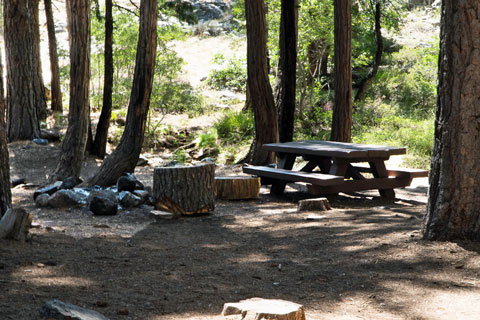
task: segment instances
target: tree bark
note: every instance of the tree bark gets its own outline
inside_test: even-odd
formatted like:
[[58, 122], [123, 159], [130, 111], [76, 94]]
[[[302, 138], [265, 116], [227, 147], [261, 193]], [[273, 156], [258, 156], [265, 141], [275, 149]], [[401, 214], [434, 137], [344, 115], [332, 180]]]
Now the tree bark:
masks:
[[48, 36], [49, 52], [50, 63], [51, 77], [51, 108], [53, 112], [63, 112], [62, 97], [62, 93], [60, 87], [60, 83], [59, 68], [57, 50], [57, 44], [55, 32], [55, 28], [52, 9], [51, 0], [44, 0], [45, 12], [46, 16]]
[[480, 119], [480, 72], [478, 72], [480, 57], [480, 2], [475, 0], [461, 1], [443, 0], [442, 5], [439, 65], [439, 78], [435, 130], [435, 141], [431, 167], [429, 196], [426, 214], [424, 218], [423, 234], [425, 239], [436, 240], [446, 240], [463, 239], [480, 240], [480, 190], [477, 185], [480, 180], [480, 155], [477, 151], [480, 147], [480, 132], [478, 128], [478, 119]]
[[32, 64], [33, 68], [32, 72], [33, 76], [33, 87], [35, 100], [35, 104], [37, 109], [37, 114], [40, 120], [45, 120], [47, 116], [47, 105], [45, 91], [45, 87], [44, 83], [41, 63], [40, 42], [39, 10], [39, 0], [29, 0], [29, 7], [31, 11], [31, 30], [33, 38], [32, 47]]
[[146, 120], [150, 103], [150, 98], [152, 87], [156, 53], [157, 35], [157, 14], [158, 0], [142, 0], [140, 8], [140, 26], [134, 77], [127, 116], [126, 126], [119, 144], [112, 154], [105, 159], [100, 169], [87, 183], [91, 185], [109, 186], [114, 184], [118, 178], [125, 172], [133, 172], [139, 157], [142, 147], [144, 136]]
[[331, 134], [331, 141], [351, 142], [352, 118], [352, 79], [351, 64], [352, 42], [351, 0], [334, 0], [334, 30], [335, 72], [335, 83], [334, 85], [335, 95]]
[[376, 52], [372, 67], [370, 71], [365, 78], [362, 79], [359, 85], [359, 88], [355, 96], [355, 101], [359, 101], [363, 99], [368, 88], [372, 82], [378, 70], [381, 63], [383, 50], [383, 37], [381, 31], [381, 2], [377, 0], [375, 7], [375, 24], [376, 46]]
[[106, 8], [105, 19], [105, 33], [104, 56], [104, 80], [103, 103], [102, 109], [96, 130], [95, 139], [92, 147], [91, 154], [97, 156], [102, 159], [105, 157], [109, 125], [111, 116], [112, 108], [113, 72], [114, 74], [113, 59], [113, 27], [112, 4], [112, 0], [106, 0], [105, 4]]
[[16, 1], [4, 1], [4, 30], [6, 53], [7, 83], [7, 136], [9, 141], [25, 139], [29, 140], [40, 137], [40, 131], [34, 86], [32, 79], [34, 78], [33, 53], [33, 41], [31, 11], [28, 4], [28, 0], [20, 0]]
[[156, 209], [174, 213], [186, 215], [206, 213], [213, 213], [215, 206], [215, 181], [214, 177], [215, 171], [215, 165], [212, 163], [193, 166], [169, 167], [160, 167], [154, 169], [153, 184], [153, 196]]
[[89, 81], [90, 59], [90, 15], [89, 0], [67, 0], [67, 15], [69, 32], [70, 54], [70, 95], [68, 125], [65, 138], [62, 144], [62, 152], [59, 161], [50, 181], [59, 180], [63, 180], [69, 177], [79, 177], [86, 147], [87, 134], [89, 123]]
[[281, 5], [281, 14], [280, 29], [279, 46], [280, 50], [279, 55], [279, 61], [275, 99], [278, 115], [278, 120], [279, 142], [288, 142], [293, 140], [295, 111], [296, 103], [296, 73], [297, 51], [298, 25], [298, 0], [282, 0]]
[[262, 145], [266, 143], [273, 143], [278, 141], [278, 131], [273, 94], [271, 86], [269, 82], [267, 64], [267, 38], [266, 15], [265, 5], [263, 0], [250, 0], [245, 2], [247, 35], [247, 74], [248, 72], [247, 84], [250, 91], [251, 102], [253, 107], [255, 122], [255, 136], [251, 146], [249, 154], [247, 158], [248, 162], [257, 165], [262, 165], [274, 162], [275, 158], [274, 153], [262, 150]]
[[[9, 156], [7, 143], [6, 132], [5, 112], [6, 102], [4, 96], [4, 92], [3, 77], [0, 77], [0, 219], [7, 210], [7, 209], [11, 207], [11, 200], [10, 177]], [[0, 75], [3, 75], [3, 66], [0, 51]]]

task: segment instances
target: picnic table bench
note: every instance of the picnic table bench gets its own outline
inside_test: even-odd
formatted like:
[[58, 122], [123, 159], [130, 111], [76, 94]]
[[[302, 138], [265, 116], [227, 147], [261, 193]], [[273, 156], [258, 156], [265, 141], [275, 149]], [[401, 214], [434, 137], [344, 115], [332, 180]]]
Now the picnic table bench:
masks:
[[[294, 142], [266, 144], [262, 147], [266, 150], [275, 152], [277, 156], [277, 168], [265, 166], [247, 166], [243, 168], [243, 172], [262, 177], [262, 184], [271, 184], [271, 194], [283, 194], [287, 182], [306, 182], [310, 193], [321, 195], [337, 194], [341, 192], [352, 192], [375, 189], [379, 190], [381, 196], [388, 198], [394, 198], [395, 194], [393, 189], [409, 186], [413, 178], [428, 177], [428, 170], [402, 168], [394, 169], [387, 169], [384, 162], [389, 159], [391, 155], [398, 155], [406, 153], [406, 148], [372, 145], [310, 140]], [[299, 170], [292, 170], [297, 157], [302, 157], [307, 163]], [[369, 173], [372, 177], [367, 177], [364, 173]]]

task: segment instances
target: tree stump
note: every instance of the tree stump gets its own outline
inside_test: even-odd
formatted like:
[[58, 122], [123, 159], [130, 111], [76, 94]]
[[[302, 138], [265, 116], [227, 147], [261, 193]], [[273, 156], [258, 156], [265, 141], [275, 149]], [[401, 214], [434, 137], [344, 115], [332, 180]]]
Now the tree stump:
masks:
[[299, 200], [297, 211], [324, 211], [331, 210], [331, 207], [329, 202], [327, 198], [317, 198], [313, 199]]
[[215, 184], [214, 179], [215, 165], [211, 163], [198, 164], [200, 165], [191, 166], [159, 167], [154, 169], [153, 186], [153, 196], [156, 209], [179, 214], [187, 215], [207, 213], [213, 212], [215, 208]]
[[8, 209], [3, 216], [0, 221], [0, 238], [9, 238], [21, 241], [25, 241], [27, 238], [33, 217], [33, 215], [28, 213], [23, 209]]
[[306, 320], [303, 306], [299, 304], [284, 300], [276, 299], [272, 299], [252, 298], [247, 300], [243, 300], [237, 303], [226, 303], [223, 308], [222, 315], [226, 316], [230, 315], [241, 314], [243, 319], [261, 320], [262, 319], [287, 320]]
[[223, 177], [215, 177], [216, 199], [232, 200], [254, 199], [259, 197], [260, 185], [260, 178], [255, 177], [243, 176], [227, 176]]

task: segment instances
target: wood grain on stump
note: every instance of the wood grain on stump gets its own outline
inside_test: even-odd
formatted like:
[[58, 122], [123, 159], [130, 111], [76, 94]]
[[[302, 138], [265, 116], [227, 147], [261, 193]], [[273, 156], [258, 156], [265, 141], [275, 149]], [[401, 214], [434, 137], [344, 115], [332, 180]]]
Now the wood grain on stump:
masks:
[[272, 299], [252, 298], [247, 300], [243, 300], [237, 303], [225, 303], [222, 313], [225, 316], [238, 314], [242, 314], [242, 319], [260, 320], [263, 319], [286, 320], [306, 320], [303, 306], [299, 304], [284, 300], [276, 299]]
[[331, 207], [328, 199], [326, 198], [316, 198], [314, 199], [309, 199], [301, 200], [299, 201], [297, 210], [300, 211], [324, 211], [331, 210]]
[[227, 176], [223, 177], [215, 177], [216, 199], [233, 200], [254, 199], [259, 197], [260, 185], [260, 178], [255, 177], [243, 176]]
[[212, 162], [193, 166], [159, 167], [154, 169], [153, 186], [153, 196], [156, 209], [179, 214], [188, 215], [214, 212], [215, 206], [215, 183], [214, 178], [215, 166]]

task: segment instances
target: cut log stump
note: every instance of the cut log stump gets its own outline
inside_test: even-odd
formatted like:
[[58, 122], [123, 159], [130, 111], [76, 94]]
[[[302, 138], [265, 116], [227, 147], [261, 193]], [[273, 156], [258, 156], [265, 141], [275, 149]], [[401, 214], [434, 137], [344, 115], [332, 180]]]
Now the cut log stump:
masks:
[[3, 216], [0, 221], [0, 238], [8, 238], [23, 241], [27, 239], [30, 227], [33, 219], [33, 215], [28, 213], [24, 209], [18, 208], [16, 209], [8, 209]]
[[284, 300], [276, 299], [272, 299], [252, 298], [247, 300], [243, 300], [237, 303], [225, 303], [223, 310], [222, 315], [226, 316], [238, 314], [242, 314], [242, 319], [260, 320], [263, 319], [286, 320], [306, 320], [303, 306], [299, 304]]
[[226, 200], [235, 200], [254, 199], [259, 197], [260, 185], [260, 178], [256, 177], [242, 176], [226, 176], [224, 177], [215, 177], [216, 198]]
[[314, 198], [316, 199], [311, 199], [301, 200], [299, 201], [297, 210], [300, 211], [324, 211], [331, 210], [331, 207], [328, 199], [326, 198]]
[[156, 209], [173, 213], [186, 215], [212, 213], [215, 208], [215, 182], [214, 178], [215, 166], [213, 163], [204, 163], [193, 166], [159, 167], [154, 169], [153, 186], [153, 196]]

